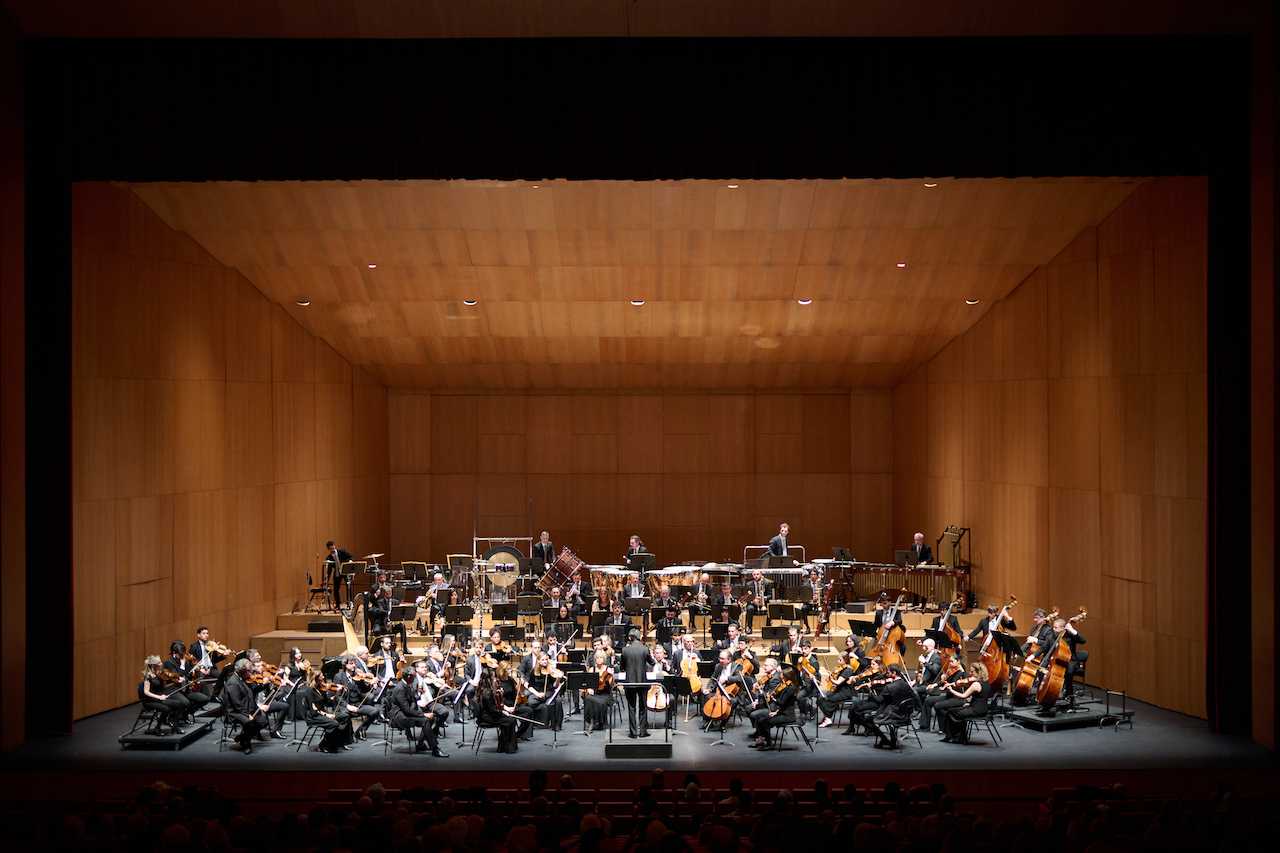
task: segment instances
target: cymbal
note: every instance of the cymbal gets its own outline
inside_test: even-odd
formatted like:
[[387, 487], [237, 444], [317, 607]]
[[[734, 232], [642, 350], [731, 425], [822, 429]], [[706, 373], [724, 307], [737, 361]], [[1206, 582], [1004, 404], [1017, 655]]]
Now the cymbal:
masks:
[[361, 559], [373, 559], [378, 558], [385, 555], [385, 553], [375, 553], [367, 555]]

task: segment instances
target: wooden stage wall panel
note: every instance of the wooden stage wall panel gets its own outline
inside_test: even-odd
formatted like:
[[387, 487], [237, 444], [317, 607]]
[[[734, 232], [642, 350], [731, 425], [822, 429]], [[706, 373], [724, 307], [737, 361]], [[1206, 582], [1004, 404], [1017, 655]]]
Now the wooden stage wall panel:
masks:
[[617, 563], [634, 533], [664, 562], [691, 560], [741, 560], [743, 545], [765, 545], [783, 520], [793, 525], [793, 543], [806, 545], [810, 557], [830, 557], [832, 545], [850, 546], [861, 558], [890, 559], [894, 397], [888, 392], [785, 394], [691, 392], [538, 394], [524, 393], [478, 395], [393, 391], [388, 392], [392, 559], [442, 562], [446, 553], [470, 553], [473, 503], [478, 501], [481, 536], [527, 536], [527, 501], [533, 501], [534, 534], [546, 528], [558, 547], [570, 546], [589, 563]]
[[306, 573], [329, 537], [354, 549], [389, 542], [390, 493], [387, 392], [364, 371], [353, 367], [235, 272], [224, 268], [186, 236], [176, 234], [130, 192], [97, 182], [73, 187], [73, 492], [75, 559], [76, 719], [134, 701], [144, 655], [165, 654], [173, 639], [192, 642], [197, 626], [209, 625], [216, 640], [243, 649], [252, 635], [275, 629], [275, 616], [305, 598]]
[[[1003, 301], [973, 307], [986, 313], [971, 328], [893, 390], [893, 542], [906, 544], [918, 529], [931, 540], [948, 524], [970, 527], [963, 554], [972, 559], [978, 603], [1005, 602], [1012, 593], [1023, 603], [1013, 615], [1025, 627], [1034, 607], [1090, 608], [1089, 618], [1080, 626], [1091, 651], [1088, 680], [1167, 708], [1204, 717], [1204, 614], [1206, 419], [1207, 180], [1169, 177], [1141, 187], [1098, 227], [1087, 229], [1048, 265], [1038, 269]], [[1149, 660], [1157, 649], [1177, 650], [1177, 673], [1161, 673], [1133, 662]]]

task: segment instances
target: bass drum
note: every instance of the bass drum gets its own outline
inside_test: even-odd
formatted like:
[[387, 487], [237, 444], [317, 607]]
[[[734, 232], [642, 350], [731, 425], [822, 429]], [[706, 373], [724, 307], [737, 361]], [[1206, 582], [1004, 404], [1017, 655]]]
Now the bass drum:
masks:
[[[523, 559], [528, 566], [528, 557], [512, 545], [502, 544], [493, 547], [484, 553], [483, 558], [490, 563], [489, 569], [493, 570], [519, 573], [520, 565]], [[521, 576], [512, 585], [516, 591], [524, 587], [525, 577]]]

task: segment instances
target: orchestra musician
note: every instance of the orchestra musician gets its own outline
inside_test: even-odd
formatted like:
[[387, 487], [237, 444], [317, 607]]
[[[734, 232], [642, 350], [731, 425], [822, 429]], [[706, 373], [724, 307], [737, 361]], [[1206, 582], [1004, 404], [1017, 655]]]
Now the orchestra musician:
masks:
[[[811, 641], [806, 638], [801, 641], [801, 653], [795, 657], [798, 691], [797, 704], [801, 713], [806, 718], [814, 713], [814, 709], [818, 692], [818, 686], [815, 682], [820, 672], [820, 665], [818, 656], [813, 650]], [[800, 668], [799, 664], [802, 660], [807, 662], [814, 675], [811, 677]]]
[[562, 607], [568, 608], [573, 606], [572, 602], [568, 599], [563, 597], [561, 587], [555, 585], [550, 591], [549, 597], [543, 603], [543, 608], [551, 608], [558, 609]]
[[523, 681], [527, 682], [537, 661], [542, 649], [542, 640], [535, 635], [530, 642], [529, 651], [521, 659], [517, 667], [517, 674]]
[[676, 600], [672, 598], [669, 585], [664, 583], [659, 588], [659, 595], [651, 602], [651, 607], [664, 611], [670, 608], [678, 608]]
[[864, 715], [864, 721], [877, 732], [876, 748], [898, 749], [896, 726], [904, 724], [909, 719], [910, 711], [903, 712], [903, 703], [910, 701], [914, 707], [915, 694], [899, 663], [891, 663], [887, 669], [888, 681], [880, 691], [878, 708], [872, 715]]
[[630, 628], [633, 624], [630, 616], [623, 613], [623, 605], [621, 601], [616, 600], [611, 603], [611, 614], [606, 621], [606, 625], [620, 625]]
[[532, 740], [532, 720], [536, 712], [528, 705], [526, 692], [526, 701], [522, 703], [520, 699], [521, 689], [516, 672], [510, 660], [499, 662], [494, 674], [502, 693], [502, 702], [505, 707], [512, 709], [511, 713], [518, 719], [517, 729], [515, 734], [517, 741]]
[[248, 657], [235, 660], [232, 673], [226, 680], [223, 693], [226, 703], [226, 714], [230, 720], [240, 725], [241, 731], [235, 738], [235, 742], [241, 746], [243, 754], [248, 755], [252, 753], [252, 742], [258, 736], [265, 726], [266, 708], [256, 707], [252, 693], [245, 679], [249, 676], [252, 665]]
[[437, 618], [443, 618], [444, 609], [449, 604], [457, 602], [451, 600], [451, 592], [450, 587], [445, 581], [442, 572], [433, 573], [431, 584], [425, 592], [425, 597], [429, 600], [428, 619], [428, 627], [430, 632], [434, 633], [434, 626]]
[[767, 608], [773, 593], [773, 582], [764, 578], [762, 573], [758, 568], [752, 571], [752, 578], [745, 586], [749, 599], [744, 609], [745, 611], [747, 632], [749, 636], [753, 631], [753, 624], [756, 613], [764, 611], [766, 620], [766, 626], [770, 624]]
[[691, 616], [710, 614], [709, 606], [715, 595], [715, 589], [710, 580], [709, 573], [702, 572], [698, 581], [690, 590], [692, 597], [689, 602], [688, 607]]
[[[784, 522], [780, 526], [779, 533], [770, 540], [769, 547], [769, 555], [778, 556], [788, 556], [788, 540], [790, 528], [788, 524]], [[793, 567], [798, 567], [801, 565], [798, 560], [792, 559]]]
[[758, 698], [752, 703], [754, 708], [748, 716], [753, 728], [750, 736], [755, 738], [749, 748], [766, 749], [772, 745], [771, 729], [796, 721], [796, 703], [798, 696], [798, 682], [794, 668], [788, 665], [779, 669], [777, 660], [767, 657], [762, 671], [764, 675], [758, 687]]
[[808, 592], [800, 608], [799, 615], [806, 629], [809, 630], [810, 624], [809, 620], [810, 616], [816, 617], [821, 612], [825, 590], [819, 570], [810, 568], [808, 580], [804, 587]]
[[549, 626], [548, 635], [554, 635], [558, 643], [567, 644], [576, 634], [580, 627], [576, 620], [575, 615], [567, 604], [561, 604], [558, 609], [556, 620], [553, 626]]
[[553, 545], [548, 532], [544, 530], [541, 532], [539, 541], [533, 545], [531, 557], [531, 561], [535, 567], [541, 567], [541, 572], [545, 574], [556, 561]]
[[484, 646], [482, 638], [474, 636], [470, 652], [465, 661], [463, 671], [464, 683], [462, 697], [463, 708], [458, 709], [460, 720], [467, 708], [475, 708], [474, 694], [483, 677], [484, 663], [483, 664]]
[[588, 732], [606, 728], [608, 723], [608, 711], [613, 698], [614, 673], [608, 663], [608, 655], [601, 649], [597, 648], [593, 654], [593, 668], [588, 672], [595, 672], [596, 680], [594, 685], [590, 677], [586, 680], [585, 696], [583, 700], [584, 716]]
[[[879, 598], [877, 609], [874, 613], [872, 622], [873, 626], [878, 636], [880, 630], [889, 620], [894, 604], [886, 594], [882, 593]], [[893, 614], [893, 624], [905, 631], [901, 609]], [[905, 644], [902, 640], [897, 643], [899, 653], [902, 654], [905, 650]]]
[[504, 693], [494, 673], [486, 671], [475, 690], [477, 720], [479, 724], [496, 729], [498, 734], [498, 753], [514, 754], [518, 752], [517, 733], [520, 722], [514, 715], [514, 707], [506, 705]]
[[864, 671], [869, 665], [870, 661], [863, 649], [863, 638], [851, 633], [846, 635], [845, 640], [846, 647], [845, 651], [849, 653], [851, 661], [857, 661], [859, 672]]
[[596, 592], [596, 596], [592, 600], [590, 612], [593, 614], [598, 613], [603, 613], [607, 614], [610, 612], [613, 599], [609, 594], [607, 589], [602, 585]]
[[155, 734], [160, 735], [162, 726], [168, 723], [173, 734], [181, 735], [185, 733], [178, 725], [179, 718], [185, 710], [186, 705], [176, 693], [167, 695], [165, 686], [161, 678], [164, 667], [158, 655], [150, 655], [145, 659], [142, 674], [142, 680], [139, 685], [139, 695], [143, 708], [155, 712]]
[[[716, 685], [717, 683], [727, 690], [730, 685], [738, 685], [738, 692], [733, 701], [739, 704], [746, 702], [746, 695], [749, 688], [743, 677], [741, 664], [733, 659], [732, 654], [728, 649], [722, 649], [718, 652], [716, 666], [711, 677], [703, 687], [703, 694], [709, 699], [720, 692]], [[726, 720], [720, 722], [716, 730], [723, 730]], [[702, 709], [705, 711], [705, 702]]]
[[914, 690], [921, 708], [919, 727], [920, 731], [928, 731], [931, 726], [931, 715], [932, 707], [927, 701], [931, 690], [941, 690], [943, 659], [936, 649], [936, 642], [931, 638], [926, 638], [921, 642], [922, 652], [918, 657], [918, 665]]
[[401, 602], [392, 597], [393, 587], [389, 584], [383, 584], [379, 589], [378, 594], [370, 600], [368, 608], [369, 628], [372, 634], [384, 634], [389, 632], [391, 608]]
[[[962, 691], [951, 685], [946, 688], [954, 698], [953, 702], [947, 702], [944, 713], [939, 719], [939, 725], [943, 735], [942, 742], [968, 744], [967, 727], [967, 719], [983, 716], [987, 713], [988, 701], [991, 691], [987, 669], [981, 662], [974, 662], [969, 669], [970, 682]], [[944, 703], [940, 703], [938, 709], [942, 708]]]
[[925, 543], [923, 533], [919, 532], [914, 534], [913, 543], [910, 549], [913, 555], [912, 558], [916, 566], [923, 566], [934, 562], [934, 557], [930, 546]]
[[325, 580], [333, 591], [334, 603], [336, 607], [341, 608], [341, 596], [344, 585], [341, 581], [341, 564], [354, 561], [355, 557], [345, 549], [337, 547], [332, 539], [326, 542], [327, 555], [325, 565]]
[[686, 668], [685, 661], [691, 659], [694, 663], [690, 665], [696, 670], [696, 664], [702, 660], [695, 646], [693, 633], [684, 633], [681, 638], [680, 646], [674, 650], [671, 660], [671, 665], [674, 672], [683, 674]]
[[450, 719], [453, 693], [450, 685], [452, 668], [444, 658], [443, 652], [438, 644], [433, 643], [427, 647], [427, 656], [420, 661], [425, 664], [427, 682], [433, 695], [433, 711], [438, 719], [437, 727], [441, 734], [447, 733], [447, 724]]
[[855, 735], [860, 724], [869, 732], [872, 728], [865, 717], [874, 713], [879, 707], [879, 691], [886, 681], [881, 668], [881, 662], [878, 657], [870, 660], [865, 670], [860, 670], [853, 683], [854, 694], [850, 700], [848, 715], [849, 723], [843, 735]]
[[731, 582], [725, 580], [720, 587], [720, 591], [712, 597], [711, 604], [721, 606], [726, 608], [732, 605], [736, 605], [739, 601], [733, 595]]
[[624, 564], [629, 567], [632, 565], [632, 555], [647, 553], [648, 549], [643, 543], [638, 536], [632, 535], [629, 539], [629, 546], [624, 557]]
[[353, 738], [349, 710], [336, 697], [336, 691], [330, 691], [322, 673], [317, 667], [297, 691], [305, 706], [305, 722], [310, 726], [322, 728], [324, 732], [319, 745], [319, 752], [333, 754], [342, 749], [350, 749]]
[[[282, 681], [279, 691], [274, 689], [274, 685], [266, 677], [266, 666], [258, 649], [248, 649], [245, 654], [250, 665], [249, 673], [257, 682], [247, 684], [254, 705], [262, 708], [261, 721], [272, 739], [285, 739], [280, 729], [286, 718], [292, 719], [294, 696], [296, 689], [305, 679], [305, 671], [292, 680], [284, 667], [278, 675]], [[265, 740], [266, 736], [259, 732], [256, 736], [261, 740]], [[272, 714], [276, 715], [273, 723], [271, 718]]]
[[162, 667], [174, 676], [176, 683], [183, 686], [172, 694], [182, 707], [180, 718], [185, 718], [185, 722], [194, 722], [194, 714], [210, 701], [210, 695], [203, 691], [201, 677], [194, 658], [186, 654], [186, 646], [181, 640], [174, 640], [170, 648], [171, 654]]
[[802, 653], [802, 646], [799, 627], [793, 625], [788, 628], [788, 637], [785, 642], [781, 642], [772, 647], [769, 654], [780, 659], [786, 658], [788, 663], [794, 665]]
[[1027, 641], [1021, 646], [1021, 653], [1024, 657], [1032, 653], [1033, 643], [1035, 643], [1038, 652], [1046, 648], [1054, 632], [1054, 625], [1048, 622], [1046, 612], [1038, 607], [1032, 614], [1033, 626], [1027, 637]]
[[717, 651], [723, 649], [728, 650], [732, 653], [737, 651], [738, 644], [737, 642], [740, 630], [737, 622], [729, 621], [726, 627], [726, 638], [713, 642], [712, 649]]
[[1002, 617], [1000, 606], [992, 604], [987, 607], [987, 618], [980, 621], [977, 625], [967, 636], [970, 640], [983, 639], [993, 630], [1002, 630], [1009, 632], [1016, 630], [1016, 622], [1006, 613]]
[[1073, 623], [1065, 619], [1059, 618], [1053, 622], [1053, 632], [1045, 648], [1049, 650], [1054, 649], [1059, 641], [1065, 640], [1070, 649], [1070, 660], [1066, 669], [1062, 693], [1063, 699], [1072, 696], [1074, 692], [1073, 685], [1075, 676], [1088, 656], [1088, 651], [1076, 648], [1087, 642], [1083, 634], [1077, 631]]
[[590, 584], [584, 582], [579, 569], [574, 569], [571, 574], [569, 586], [564, 595], [570, 600], [575, 618], [587, 609], [587, 601], [593, 597], [593, 593]]
[[[664, 727], [671, 727], [672, 717], [675, 707], [671, 694], [667, 693], [663, 684], [663, 679], [667, 676], [679, 671], [673, 669], [671, 662], [667, 660], [665, 652], [661, 645], [656, 645], [651, 649], [652, 663], [646, 677], [649, 681], [651, 686], [657, 684], [664, 695], [665, 701], [665, 712]], [[648, 693], [646, 693], [646, 708], [648, 700]]]
[[842, 703], [852, 698], [854, 691], [852, 681], [856, 673], [851, 663], [851, 655], [849, 651], [844, 651], [839, 654], [837, 664], [830, 676], [826, 695], [819, 697], [816, 703], [822, 719], [817, 727], [822, 728], [831, 726], [834, 721], [834, 714]]
[[564, 713], [561, 695], [565, 674], [556, 668], [545, 649], [539, 656], [526, 685], [529, 706], [535, 713], [534, 718], [558, 731], [562, 729]]
[[371, 673], [361, 673], [357, 666], [359, 659], [353, 655], [341, 655], [342, 668], [335, 676], [335, 682], [346, 690], [345, 703], [348, 714], [353, 717], [360, 717], [361, 725], [353, 730], [353, 734], [356, 740], [367, 740], [367, 727], [380, 714], [380, 706], [369, 701], [372, 695], [375, 680]]
[[[552, 665], [562, 661], [567, 663], [568, 653], [572, 643], [563, 643], [559, 635], [563, 633], [566, 638], [572, 636], [579, 626], [575, 623], [558, 623], [547, 630], [547, 640], [543, 651]], [[578, 691], [569, 691], [572, 701], [572, 713], [579, 713], [581, 709], [581, 700]], [[534, 662], [535, 666], [537, 659], [535, 656]]]
[[399, 679], [391, 691], [389, 716], [392, 725], [402, 730], [411, 738], [413, 729], [419, 729], [416, 752], [424, 752], [429, 749], [432, 756], [443, 758], [449, 757], [439, 749], [437, 723], [433, 710], [429, 707], [431, 703], [419, 704], [425, 693], [420, 694], [417, 684], [420, 667], [422, 676], [426, 675], [426, 668], [420, 661], [414, 668], [406, 670], [403, 678]]
[[204, 693], [211, 698], [216, 698], [222, 686], [222, 681], [219, 677], [218, 663], [227, 657], [217, 651], [217, 644], [211, 640], [209, 628], [203, 625], [197, 629], [197, 639], [188, 648], [196, 660], [196, 671], [201, 681], [201, 688]]

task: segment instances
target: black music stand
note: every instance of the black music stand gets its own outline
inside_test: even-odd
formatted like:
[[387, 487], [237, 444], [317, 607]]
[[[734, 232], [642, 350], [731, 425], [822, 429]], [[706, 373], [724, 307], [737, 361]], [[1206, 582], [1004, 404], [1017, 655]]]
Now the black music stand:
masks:
[[626, 555], [624, 559], [630, 571], [640, 573], [642, 577], [648, 573], [653, 571], [656, 563], [656, 554], [649, 552], [643, 552], [641, 553]]
[[782, 555], [768, 554], [767, 569], [794, 568], [794, 563], [798, 561], [794, 555], [788, 554]]
[[523, 626], [509, 625], [499, 625], [501, 639], [506, 642], [520, 646], [526, 639], [526, 630]]
[[544, 629], [549, 626], [554, 624], [557, 620], [559, 616], [559, 607], [547, 607], [545, 606], [540, 608], [540, 616], [541, 624]]
[[470, 627], [469, 622], [451, 622], [447, 620], [442, 620], [441, 639], [452, 634], [456, 639], [460, 637], [464, 638], [459, 641], [459, 646], [465, 646], [469, 651], [470, 645], [470, 639], [469, 635]]
[[711, 639], [713, 644], [721, 641], [727, 639], [727, 634], [728, 622], [712, 622], [709, 627]]
[[570, 637], [577, 637], [582, 636], [582, 627], [581, 623], [575, 620], [570, 620], [566, 621], [561, 620], [553, 622], [550, 629], [553, 631], [557, 639], [562, 643], [567, 643]]
[[589, 619], [589, 628], [593, 629], [597, 627], [603, 626], [606, 622], [609, 614], [604, 611], [596, 611], [598, 612], [591, 613]]
[[710, 604], [712, 626], [714, 627], [714, 623], [741, 622], [742, 607], [737, 604], [726, 605], [720, 604]]
[[449, 625], [456, 625], [462, 623], [468, 623], [475, 617], [475, 611], [473, 606], [460, 604], [458, 605], [446, 605], [444, 611], [444, 621]]
[[776, 640], [786, 640], [789, 636], [790, 625], [772, 625], [761, 628], [761, 641]]
[[627, 640], [627, 635], [632, 626], [622, 625], [600, 625], [597, 634], [609, 634], [615, 652], [619, 652]]
[[[788, 603], [770, 602], [767, 606], [767, 615], [770, 622], [782, 621], [790, 623], [795, 621], [796, 616], [795, 611], [795, 605]], [[763, 629], [767, 631], [769, 626]]]
[[[580, 692], [585, 689], [588, 681], [588, 674], [584, 668], [582, 671], [573, 671], [561, 670], [566, 672], [566, 684], [568, 690], [573, 691]], [[570, 732], [573, 734], [579, 734], [589, 738], [590, 734], [586, 727], [587, 723], [584, 710], [581, 731]], [[608, 719], [608, 713], [606, 710], [606, 719]]]
[[407, 634], [405, 626], [406, 621], [413, 621], [416, 617], [417, 607], [416, 603], [403, 603], [392, 606], [388, 620], [388, 633], [394, 633], [398, 627], [401, 640], [401, 648], [407, 652]]
[[688, 736], [685, 732], [678, 731], [679, 716], [678, 712], [679, 698], [682, 696], [686, 698], [686, 711], [692, 694], [689, 678], [676, 674], [666, 674], [662, 680], [662, 685], [665, 692], [674, 698], [675, 708], [670, 707], [664, 712], [669, 718], [669, 723], [664, 719], [664, 741], [669, 741], [672, 736]]
[[527, 629], [530, 624], [537, 624], [537, 618], [540, 616], [542, 608], [542, 599], [540, 595], [518, 595], [516, 601], [517, 613], [518, 617], [522, 617]]
[[513, 623], [517, 621], [518, 613], [518, 603], [514, 602], [493, 604], [492, 607], [491, 617], [494, 623], [505, 623]]

